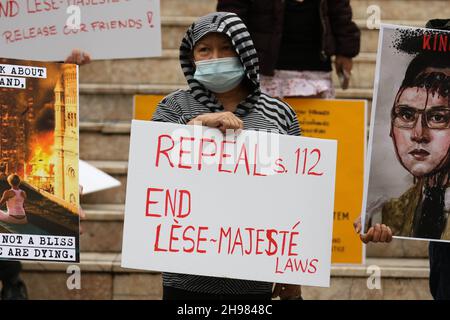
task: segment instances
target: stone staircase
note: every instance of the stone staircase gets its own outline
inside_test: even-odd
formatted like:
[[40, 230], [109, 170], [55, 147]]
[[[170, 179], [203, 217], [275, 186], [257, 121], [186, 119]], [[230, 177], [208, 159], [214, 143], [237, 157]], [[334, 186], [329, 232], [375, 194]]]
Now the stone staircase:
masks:
[[[163, 57], [148, 59], [118, 60], [97, 61], [80, 68], [80, 158], [87, 161], [121, 181], [121, 187], [84, 196], [81, 200], [88, 219], [83, 223], [84, 234], [80, 237], [81, 249], [81, 290], [68, 290], [66, 284], [68, 277], [65, 264], [25, 262], [23, 276], [27, 283], [31, 299], [161, 299], [161, 278], [159, 273], [125, 270], [120, 267], [120, 260], [130, 127], [134, 94], [166, 94], [186, 85], [178, 61], [178, 47], [185, 30], [197, 17], [215, 10], [216, 0], [161, 0]], [[372, 244], [367, 246], [367, 257], [366, 266], [333, 266], [331, 288], [304, 287], [303, 294], [305, 299], [429, 299], [428, 276], [427, 243], [414, 241], [395, 240], [389, 245]], [[376, 1], [352, 0], [354, 18], [362, 32], [361, 54], [354, 60], [354, 69], [350, 88], [345, 91], [337, 89], [338, 98], [362, 98], [371, 101], [378, 39], [378, 31], [366, 27], [367, 7], [373, 4], [380, 5], [382, 22], [408, 25], [423, 26], [429, 18], [450, 16], [450, 11], [447, 0], [380, 0]], [[381, 290], [368, 290], [367, 285], [368, 265], [378, 265], [382, 273]]]

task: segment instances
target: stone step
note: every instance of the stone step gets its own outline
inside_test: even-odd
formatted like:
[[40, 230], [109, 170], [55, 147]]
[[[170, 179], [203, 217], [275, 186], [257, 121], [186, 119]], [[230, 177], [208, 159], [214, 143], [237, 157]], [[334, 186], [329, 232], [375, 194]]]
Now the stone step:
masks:
[[[112, 60], [105, 60], [95, 61], [82, 67], [80, 73], [80, 83], [100, 83], [123, 84], [134, 84], [149, 83], [154, 85], [159, 84], [170, 84], [183, 85], [187, 82], [181, 69], [178, 56], [178, 50], [172, 50], [163, 50], [163, 56], [156, 58]], [[353, 60], [353, 68], [350, 83], [350, 88], [372, 88], [374, 80], [374, 76], [376, 56], [374, 53], [362, 53]], [[335, 72], [333, 72], [334, 82], [337, 87], [339, 84]]]
[[[148, 94], [165, 95], [178, 89], [185, 89], [186, 85], [169, 85], [115, 84], [80, 84], [80, 122], [100, 122], [123, 121], [130, 121], [133, 116], [133, 96], [136, 94]], [[348, 99], [367, 99], [371, 101], [373, 90], [368, 88], [362, 89], [351, 88], [347, 90], [336, 89], [336, 94], [337, 98]]]
[[124, 161], [128, 160], [131, 122], [108, 123], [90, 122], [80, 122], [80, 158], [84, 160], [111, 160]]
[[[79, 266], [81, 273], [81, 289], [68, 290], [67, 280], [70, 275], [67, 264], [28, 261], [24, 262], [22, 276], [27, 285], [30, 299], [66, 300], [71, 299], [94, 299], [99, 300], [122, 299], [162, 299], [162, 280], [159, 272], [145, 272], [136, 270], [124, 269], [120, 267], [121, 255], [104, 253], [81, 253], [81, 260]], [[302, 290], [304, 299], [311, 300], [334, 299], [339, 300], [360, 299], [431, 299], [428, 287], [428, 278], [429, 268], [427, 259], [367, 259], [366, 266], [332, 266], [330, 288], [303, 287]], [[377, 266], [381, 276], [381, 288], [370, 290], [367, 285], [367, 279], [374, 272], [367, 269], [367, 266]]]
[[[448, 0], [352, 0], [351, 4], [353, 11], [353, 19], [366, 19], [369, 17], [367, 10], [370, 5], [376, 5], [380, 8], [381, 20], [427, 20], [433, 18], [448, 18], [449, 12]], [[165, 0], [161, 2], [161, 16], [201, 16], [216, 11], [216, 7], [217, 1], [213, 0]]]
[[426, 21], [433, 18], [448, 18], [450, 12], [450, 8], [448, 4], [448, 0], [352, 0], [351, 3], [352, 6], [354, 19], [366, 19], [370, 16], [367, 12], [368, 7], [372, 5], [376, 5], [380, 8], [381, 20], [422, 20]]
[[[176, 16], [166, 16], [161, 17], [162, 37], [162, 49], [174, 49], [178, 50], [182, 39], [185, 35], [187, 29], [198, 17]], [[378, 29], [369, 29], [367, 23], [367, 19], [358, 19], [353, 21], [357, 24], [361, 31], [361, 44], [360, 51], [372, 53], [377, 52], [378, 42]], [[387, 20], [383, 19], [381, 22], [390, 24], [399, 25], [417, 26], [422, 27], [426, 24], [426, 20], [421, 21], [413, 20]]]

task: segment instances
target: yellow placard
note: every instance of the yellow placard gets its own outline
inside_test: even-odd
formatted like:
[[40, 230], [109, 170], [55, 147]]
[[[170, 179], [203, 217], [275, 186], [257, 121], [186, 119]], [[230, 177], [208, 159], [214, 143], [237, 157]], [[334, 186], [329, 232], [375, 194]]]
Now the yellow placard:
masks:
[[152, 116], [156, 109], [158, 104], [164, 97], [163, 95], [134, 95], [133, 119], [138, 120], [147, 120], [147, 121], [151, 120]]
[[[290, 98], [285, 101], [290, 104], [297, 114], [304, 136], [338, 140], [338, 151], [334, 217], [332, 263], [349, 264], [363, 264], [363, 245], [353, 229], [353, 221], [361, 214], [363, 192], [366, 131], [366, 100], [333, 100], [311, 99], [298, 99]], [[159, 95], [136, 95], [134, 101], [134, 119], [141, 120], [150, 120], [157, 105], [164, 97]]]
[[333, 238], [332, 263], [358, 264], [363, 263], [363, 245], [353, 228], [353, 221], [359, 217], [362, 208], [366, 132], [366, 100], [333, 100], [311, 99], [297, 99], [291, 98], [286, 100], [296, 111], [302, 131], [302, 135], [310, 137], [338, 140], [338, 152], [336, 176], [336, 183]]

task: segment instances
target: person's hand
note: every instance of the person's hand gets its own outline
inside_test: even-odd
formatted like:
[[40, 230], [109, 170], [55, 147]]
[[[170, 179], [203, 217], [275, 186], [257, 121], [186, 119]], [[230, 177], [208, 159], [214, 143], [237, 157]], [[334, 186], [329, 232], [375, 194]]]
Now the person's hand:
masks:
[[392, 241], [392, 233], [391, 228], [383, 224], [377, 224], [369, 229], [366, 234], [361, 234], [362, 228], [361, 220], [361, 216], [355, 220], [353, 225], [356, 233], [360, 234], [360, 240], [366, 244], [369, 242], [373, 242], [375, 243], [379, 242], [388, 243]]
[[301, 294], [302, 294], [300, 285], [287, 284], [283, 284], [277, 283], [275, 286], [272, 296], [272, 298], [275, 298], [280, 297], [281, 300], [302, 300], [302, 298]]
[[[80, 219], [81, 220], [85, 220], [86, 218], [86, 216], [84, 210], [79, 205], [79, 211], [78, 211]], [[80, 198], [83, 192], [83, 188], [80, 184], [79, 187], [79, 192]], [[80, 231], [80, 235], [84, 234], [83, 233], [82, 225], [80, 220], [80, 225], [79, 227]]]
[[200, 115], [188, 122], [188, 125], [192, 125], [199, 124], [201, 125], [219, 129], [224, 133], [226, 133], [226, 130], [243, 130], [243, 121], [231, 112], [227, 111], [226, 112], [208, 113]]
[[87, 64], [91, 62], [91, 58], [89, 54], [80, 50], [76, 49], [75, 48], [67, 58], [66, 57], [65, 63], [71, 63], [79, 65], [79, 66]]
[[342, 56], [337, 55], [335, 58], [335, 66], [337, 74], [340, 80], [340, 84], [342, 89], [347, 89], [349, 85], [350, 78], [353, 65], [352, 58], [350, 58]]

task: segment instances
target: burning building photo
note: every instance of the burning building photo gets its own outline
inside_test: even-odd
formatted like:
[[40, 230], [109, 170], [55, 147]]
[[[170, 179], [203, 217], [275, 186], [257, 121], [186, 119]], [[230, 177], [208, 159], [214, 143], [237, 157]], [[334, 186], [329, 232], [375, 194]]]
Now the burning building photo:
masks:
[[26, 77], [26, 88], [0, 87], [0, 197], [0, 233], [14, 233], [63, 236], [75, 236], [78, 240], [79, 226], [78, 206], [79, 200], [78, 169], [78, 91], [77, 66], [68, 64], [26, 62], [8, 59], [0, 59], [0, 64], [34, 66], [46, 69], [46, 78]]

